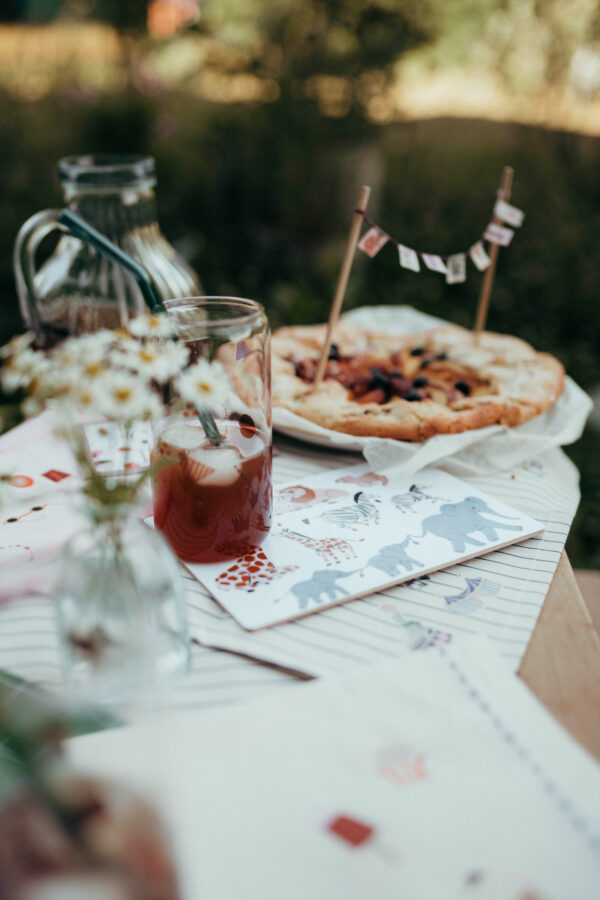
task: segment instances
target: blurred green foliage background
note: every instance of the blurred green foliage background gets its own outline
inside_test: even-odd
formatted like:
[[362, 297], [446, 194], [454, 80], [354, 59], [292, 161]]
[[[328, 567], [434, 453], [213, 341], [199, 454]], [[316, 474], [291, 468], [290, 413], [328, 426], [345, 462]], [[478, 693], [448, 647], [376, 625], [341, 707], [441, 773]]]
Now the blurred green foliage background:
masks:
[[[443, 0], [202, 0], [158, 0], [142, 2], [10, 0], [0, 25], [1, 205], [0, 230], [0, 341], [21, 329], [11, 267], [12, 242], [21, 223], [36, 210], [61, 205], [55, 162], [67, 154], [107, 152], [148, 153], [157, 159], [159, 219], [166, 236], [198, 270], [206, 292], [252, 296], [265, 304], [273, 325], [321, 321], [326, 317], [352, 213], [362, 182], [373, 186], [369, 216], [411, 248], [445, 254], [469, 248], [488, 222], [504, 164], [514, 166], [513, 202], [527, 212], [524, 226], [500, 258], [488, 326], [493, 330], [516, 334], [561, 358], [570, 374], [587, 390], [600, 392], [600, 311], [596, 296], [600, 273], [597, 238], [600, 215], [600, 23], [597, 0], [558, 2]], [[403, 271], [390, 244], [372, 261], [358, 253], [344, 306], [406, 303], [467, 326], [473, 322], [481, 277], [470, 264], [467, 284], [448, 286], [438, 274]], [[582, 440], [567, 451], [581, 469], [583, 501], [567, 548], [575, 565], [600, 569], [600, 462], [597, 425], [591, 424]]]

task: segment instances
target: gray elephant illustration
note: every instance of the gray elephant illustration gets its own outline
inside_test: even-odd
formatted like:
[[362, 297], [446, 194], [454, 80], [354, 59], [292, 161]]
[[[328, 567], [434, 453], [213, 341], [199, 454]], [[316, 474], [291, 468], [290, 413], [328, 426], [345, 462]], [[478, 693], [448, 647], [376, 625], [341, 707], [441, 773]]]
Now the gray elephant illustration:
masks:
[[380, 570], [392, 577], [400, 573], [404, 570], [408, 571], [423, 566], [423, 563], [419, 562], [408, 555], [405, 549], [412, 538], [408, 537], [401, 543], [397, 543], [388, 545], [381, 548], [379, 552], [368, 560], [368, 565]]
[[315, 571], [310, 579], [298, 583], [291, 587], [290, 591], [297, 598], [300, 609], [305, 609], [310, 602], [321, 604], [323, 595], [326, 600], [336, 600], [338, 595], [347, 596], [349, 592], [336, 583], [339, 579], [350, 575], [359, 570], [354, 570], [350, 572], [342, 572], [330, 569]]
[[448, 540], [456, 552], [464, 552], [467, 545], [478, 546], [483, 546], [483, 542], [472, 537], [472, 533], [481, 533], [489, 541], [498, 540], [497, 530], [520, 532], [524, 530], [519, 526], [510, 525], [487, 518], [481, 513], [487, 513], [505, 519], [515, 520], [516, 517], [508, 516], [498, 513], [488, 507], [484, 500], [476, 497], [467, 497], [461, 502], [445, 504], [440, 507], [440, 512], [424, 519], [422, 523], [422, 534], [418, 536], [409, 536], [414, 540], [420, 540], [428, 534], [437, 536]]

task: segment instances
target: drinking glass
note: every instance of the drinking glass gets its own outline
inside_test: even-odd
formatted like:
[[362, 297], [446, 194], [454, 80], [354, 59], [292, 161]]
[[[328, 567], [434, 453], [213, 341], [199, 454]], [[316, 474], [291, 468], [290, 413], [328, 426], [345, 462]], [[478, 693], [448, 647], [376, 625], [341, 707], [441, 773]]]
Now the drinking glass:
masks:
[[249, 299], [213, 296], [166, 300], [165, 307], [175, 326], [177, 338], [188, 347], [193, 362], [203, 359], [216, 364], [213, 370], [226, 388], [208, 409], [223, 440], [212, 444], [193, 405], [172, 404], [180, 410], [157, 424], [151, 457], [154, 521], [179, 558], [187, 562], [214, 562], [241, 556], [252, 551], [263, 542], [270, 528], [272, 515], [272, 446], [270, 378], [270, 334], [268, 321], [261, 304]]

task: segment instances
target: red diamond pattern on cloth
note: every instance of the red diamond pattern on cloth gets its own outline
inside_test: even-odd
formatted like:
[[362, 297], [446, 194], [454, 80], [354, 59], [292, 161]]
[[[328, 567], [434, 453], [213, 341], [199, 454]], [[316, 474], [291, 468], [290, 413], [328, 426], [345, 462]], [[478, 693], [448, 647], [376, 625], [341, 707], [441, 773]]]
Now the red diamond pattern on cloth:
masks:
[[43, 477], [47, 478], [52, 481], [57, 482], [69, 477], [69, 473], [65, 473], [55, 469], [51, 469], [43, 473]]

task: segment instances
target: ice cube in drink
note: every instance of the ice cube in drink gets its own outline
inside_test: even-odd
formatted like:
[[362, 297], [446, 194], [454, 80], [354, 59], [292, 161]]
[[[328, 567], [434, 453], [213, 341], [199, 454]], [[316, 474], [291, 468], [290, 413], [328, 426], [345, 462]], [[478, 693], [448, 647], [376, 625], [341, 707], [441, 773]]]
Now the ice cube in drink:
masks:
[[178, 557], [186, 562], [213, 562], [238, 556], [261, 544], [270, 528], [272, 511], [271, 448], [264, 436], [247, 415], [239, 419], [216, 422], [226, 441], [218, 448], [209, 443], [199, 422], [179, 421], [167, 426], [157, 438], [152, 454], [154, 520]]

